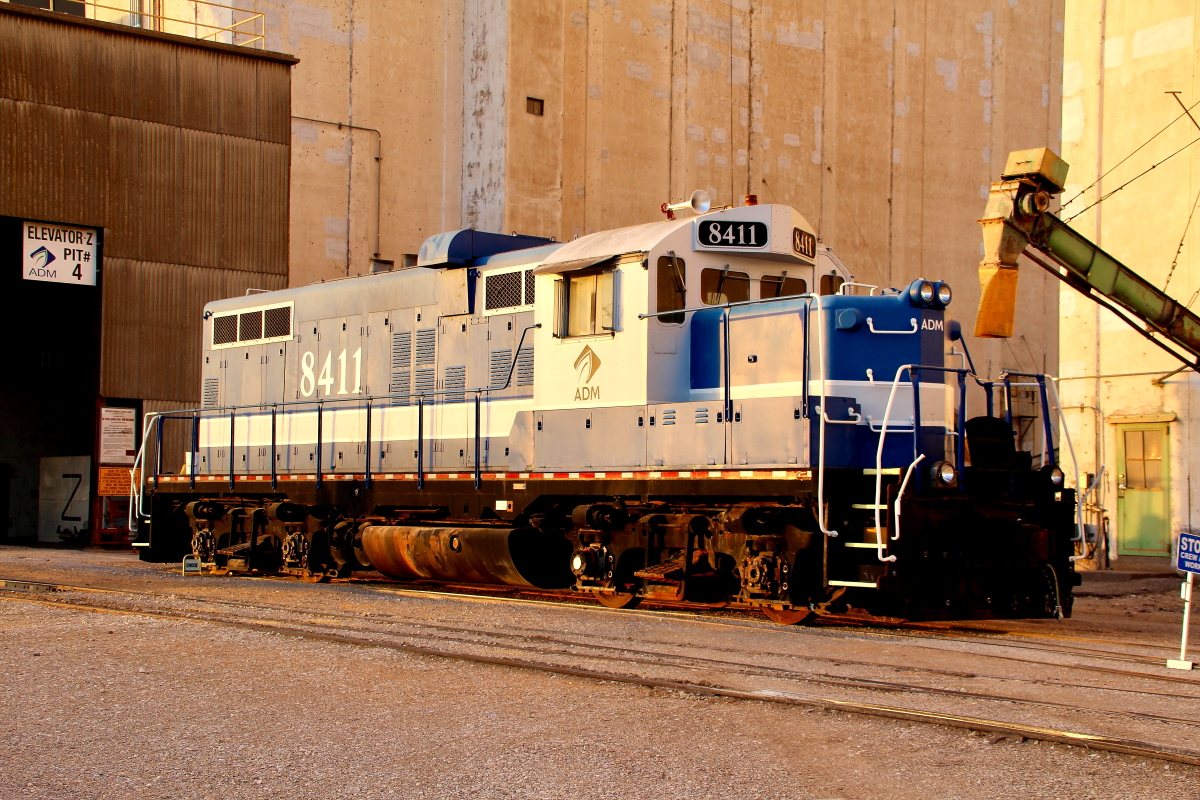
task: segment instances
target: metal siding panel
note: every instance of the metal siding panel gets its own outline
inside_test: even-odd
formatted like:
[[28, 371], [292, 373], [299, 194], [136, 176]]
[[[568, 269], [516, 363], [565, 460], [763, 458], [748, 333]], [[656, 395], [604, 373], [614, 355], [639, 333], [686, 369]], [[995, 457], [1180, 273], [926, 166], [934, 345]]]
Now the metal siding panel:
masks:
[[243, 138], [255, 139], [257, 131], [257, 97], [256, 62], [226, 54], [216, 54], [219, 61], [220, 125], [219, 129], [222, 133]]
[[[16, 190], [18, 162], [24, 147], [19, 137], [17, 106], [16, 102], [10, 99], [0, 97], [0, 215], [15, 215], [19, 212]], [[4, 41], [0, 38], [0, 50]], [[0, 75], [3, 71], [3, 67], [0, 63]], [[4, 60], [0, 54], [0, 61]]]
[[118, 87], [113, 81], [113, 53], [116, 43], [113, 36], [82, 36], [80, 31], [72, 27], [63, 26], [63, 40], [67, 55], [67, 68], [70, 72], [69, 80], [73, 96], [70, 104], [81, 109], [102, 114], [114, 113], [112, 98]]
[[109, 165], [110, 187], [106, 217], [105, 251], [108, 256], [133, 259], [142, 257], [143, 226], [147, 219], [141, 210], [145, 201], [141, 185], [142, 161], [142, 132], [143, 122], [119, 117], [109, 117]]
[[286, 285], [286, 276], [270, 276], [247, 272], [121, 259], [107, 259], [103, 292], [104, 325], [102, 334], [101, 395], [123, 397], [152, 397], [190, 403], [199, 397], [202, 350], [201, 334], [203, 306], [212, 300], [244, 295], [247, 288], [283, 289]]
[[24, 37], [20, 19], [7, 15], [0, 15], [0, 97], [15, 99], [23, 99], [27, 76], [23, 67], [25, 63]]
[[139, 250], [143, 260], [179, 264], [177, 228], [181, 203], [179, 195], [178, 129], [171, 126], [143, 123], [141, 135], [142, 146], [141, 161], [141, 183], [143, 224]]
[[15, 165], [11, 188], [15, 215], [89, 225], [103, 225], [106, 190], [105, 152], [108, 134], [103, 124], [104, 117], [77, 110], [21, 101], [15, 105]]
[[262, 207], [256, 142], [249, 140], [223, 136], [224, 150], [223, 212], [221, 237], [222, 251], [220, 264], [223, 268], [251, 271], [262, 271], [261, 255], [264, 245], [261, 233]]
[[152, 40], [138, 41], [135, 55], [136, 65], [136, 80], [129, 89], [133, 95], [134, 104], [130, 114], [136, 118], [168, 125], [179, 124], [179, 78], [181, 54], [178, 47]]
[[291, 68], [273, 62], [257, 61], [257, 102], [259, 113], [257, 118], [258, 124], [256, 135], [261, 140], [290, 146], [291, 136]]
[[257, 146], [261, 167], [262, 181], [260, 190], [262, 243], [261, 248], [261, 271], [286, 276], [289, 268], [288, 253], [289, 187], [290, 165], [290, 146], [261, 141]]
[[180, 201], [181, 207], [179, 225], [180, 261], [188, 264], [217, 267], [220, 260], [220, 237], [214, 234], [214, 226], [221, 224], [221, 201], [223, 142], [219, 134], [181, 129], [179, 133], [179, 173], [181, 184]]
[[198, 51], [181, 58], [178, 89], [180, 100], [180, 124], [184, 127], [211, 132], [220, 132], [221, 107], [222, 103], [220, 83], [220, 54], [207, 51]]

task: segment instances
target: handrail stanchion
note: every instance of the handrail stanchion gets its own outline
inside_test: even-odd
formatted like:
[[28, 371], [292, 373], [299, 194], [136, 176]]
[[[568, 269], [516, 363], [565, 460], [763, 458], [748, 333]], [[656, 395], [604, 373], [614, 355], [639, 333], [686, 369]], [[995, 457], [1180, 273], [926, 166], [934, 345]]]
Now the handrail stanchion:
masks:
[[476, 391], [475, 402], [475, 438], [474, 447], [475, 453], [474, 486], [477, 491], [481, 488], [481, 465], [480, 461], [481, 453], [480, 447], [481, 435], [480, 429], [481, 413], [481, 392]]
[[323, 422], [323, 401], [317, 401], [317, 438], [315, 460], [316, 471], [315, 484], [315, 488], [319, 489], [323, 486], [322, 469]]
[[1046, 458], [1043, 463], [1052, 466], [1056, 466], [1056, 460], [1052, 435], [1051, 409], [1048, 400], [1045, 375], [1040, 374], [1035, 377], [1039, 386], [1039, 390], [1043, 422], [1043, 432], [1045, 443]]
[[731, 358], [730, 354], [731, 340], [729, 310], [725, 309], [722, 316], [724, 345], [722, 353], [723, 366], [724, 404], [725, 421], [728, 425], [733, 423], [733, 405], [731, 395]]
[[366, 401], [366, 421], [365, 444], [366, 457], [364, 479], [364, 487], [369, 488], [371, 484], [371, 454], [372, 444], [371, 440], [372, 408], [372, 402], [369, 397]]
[[235, 439], [234, 435], [235, 427], [235, 410], [231, 408], [230, 413], [230, 441], [229, 464], [229, 487], [234, 489], [234, 483], [235, 479], [234, 475], [235, 463], [234, 457], [235, 453]]
[[967, 408], [966, 387], [966, 371], [958, 370], [959, 407], [958, 412], [956, 444], [956, 466], [958, 470], [958, 487], [960, 491], [964, 489], [965, 479], [965, 424]]
[[[909, 371], [913, 387], [914, 433], [914, 459], [923, 454], [922, 431], [922, 421], [920, 397], [920, 367], [911, 364]], [[918, 469], [913, 491], [920, 492], [923, 485], [922, 476]]]
[[277, 407], [274, 403], [271, 408], [271, 451], [270, 455], [271, 465], [271, 486], [272, 490], [278, 489], [278, 479], [276, 462], [277, 460]]
[[192, 430], [191, 453], [189, 458], [190, 464], [190, 488], [195, 489], [196, 483], [197, 467], [197, 463], [199, 455], [199, 430], [200, 424], [199, 414], [193, 412], [192, 423]]
[[986, 400], [987, 416], [990, 417], [994, 416], [994, 403], [993, 394], [994, 382], [990, 381], [983, 384], [986, 394]]
[[809, 419], [809, 348], [808, 344], [810, 331], [809, 324], [809, 305], [807, 300], [801, 309], [802, 319], [803, 339], [804, 343], [802, 359], [802, 394], [801, 411], [803, 419]]
[[423, 489], [424, 485], [424, 469], [423, 416], [423, 405], [424, 395], [418, 396], [417, 410], [418, 412], [417, 439], [417, 489]]
[[[1006, 421], [1011, 430], [1013, 423], [1012, 407], [1011, 382], [1010, 376], [1006, 373], [1003, 377], [1004, 388], [1005, 392], [1004, 401], [1005, 405]], [[1012, 430], [1012, 435], [1016, 438], [1016, 432]]]
[[163, 423], [164, 417], [160, 415], [156, 417], [155, 444], [155, 457], [154, 480], [156, 487], [162, 470]]

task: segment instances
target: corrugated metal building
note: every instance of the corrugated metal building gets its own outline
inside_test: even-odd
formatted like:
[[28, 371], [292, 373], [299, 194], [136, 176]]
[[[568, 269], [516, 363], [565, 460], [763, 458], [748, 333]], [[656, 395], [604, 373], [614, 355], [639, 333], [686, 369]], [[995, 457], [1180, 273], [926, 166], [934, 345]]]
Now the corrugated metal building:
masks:
[[[39, 458], [95, 455], [100, 405], [150, 410], [197, 406], [200, 398], [201, 316], [204, 303], [255, 289], [279, 289], [287, 284], [291, 56], [150, 31], [0, 2], [0, 286], [28, 321], [29, 339], [18, 359], [20, 373], [0, 386], [0, 410], [8, 414], [0, 441], [0, 526], [9, 538], [30, 538], [36, 533]], [[96, 289], [23, 279], [22, 223], [30, 221], [99, 229], [102, 257]], [[114, 527], [97, 517], [89, 528]], [[94, 456], [88, 481], [97, 479]], [[91, 514], [105, 514], [97, 501]]]

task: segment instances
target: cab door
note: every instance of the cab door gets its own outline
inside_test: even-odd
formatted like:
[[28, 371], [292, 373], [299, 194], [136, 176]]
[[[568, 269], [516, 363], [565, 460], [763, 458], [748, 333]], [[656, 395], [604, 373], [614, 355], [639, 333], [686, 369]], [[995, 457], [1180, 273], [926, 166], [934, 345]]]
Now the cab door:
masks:
[[1168, 557], [1171, 551], [1169, 508], [1169, 491], [1168, 424], [1163, 423], [1117, 425], [1118, 475], [1118, 555]]

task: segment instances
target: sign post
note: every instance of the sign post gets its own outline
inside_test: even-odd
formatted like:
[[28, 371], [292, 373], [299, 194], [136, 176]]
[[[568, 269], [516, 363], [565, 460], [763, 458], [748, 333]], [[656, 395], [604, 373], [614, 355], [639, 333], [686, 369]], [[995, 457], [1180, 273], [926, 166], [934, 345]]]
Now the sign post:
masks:
[[1190, 617], [1190, 608], [1195, 574], [1200, 571], [1200, 535], [1189, 533], [1180, 533], [1177, 561], [1177, 569], [1187, 572], [1187, 580], [1181, 587], [1181, 594], [1184, 604], [1180, 654], [1179, 659], [1167, 659], [1167, 668], [1191, 670], [1194, 666], [1193, 662], [1187, 659], [1187, 651]]

